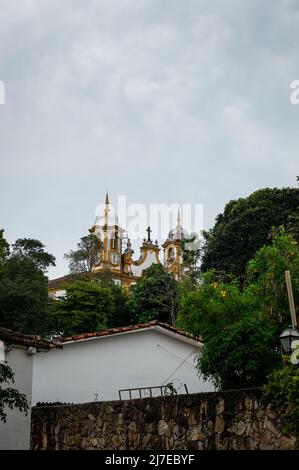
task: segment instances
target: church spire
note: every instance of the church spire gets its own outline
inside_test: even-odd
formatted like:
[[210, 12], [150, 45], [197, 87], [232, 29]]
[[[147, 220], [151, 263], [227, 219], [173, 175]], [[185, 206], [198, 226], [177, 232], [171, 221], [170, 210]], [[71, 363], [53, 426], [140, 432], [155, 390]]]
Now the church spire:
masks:
[[104, 219], [104, 225], [107, 226], [108, 224], [108, 219], [110, 210], [109, 207], [109, 202], [108, 189], [106, 192], [105, 202]]
[[109, 205], [109, 201], [108, 190], [107, 188], [106, 192], [105, 205]]
[[181, 223], [180, 210], [178, 210], [177, 221], [177, 228], [181, 228]]

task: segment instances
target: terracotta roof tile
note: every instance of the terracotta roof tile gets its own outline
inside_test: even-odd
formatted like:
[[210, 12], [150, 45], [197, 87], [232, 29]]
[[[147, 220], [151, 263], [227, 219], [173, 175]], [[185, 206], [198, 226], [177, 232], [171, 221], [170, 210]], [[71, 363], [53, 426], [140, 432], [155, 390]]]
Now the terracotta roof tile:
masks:
[[82, 340], [95, 337], [110, 336], [116, 334], [129, 332], [146, 329], [157, 326], [194, 340], [202, 343], [202, 338], [193, 336], [189, 333], [179, 329], [171, 325], [163, 323], [156, 320], [147, 323], [143, 323], [127, 326], [103, 330], [75, 335], [61, 338], [61, 342], [79, 341]]
[[31, 346], [35, 347], [39, 349], [45, 349], [60, 348], [62, 347], [60, 343], [44, 339], [39, 336], [29, 335], [25, 334], [1, 327], [0, 328], [0, 338], [4, 343], [11, 344], [15, 344], [27, 346]]

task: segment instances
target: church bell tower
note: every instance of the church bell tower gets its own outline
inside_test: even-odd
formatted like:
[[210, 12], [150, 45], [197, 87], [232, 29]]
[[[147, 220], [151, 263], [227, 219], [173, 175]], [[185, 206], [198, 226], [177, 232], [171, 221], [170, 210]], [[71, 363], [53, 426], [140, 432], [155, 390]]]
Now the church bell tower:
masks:
[[184, 230], [181, 224], [180, 212], [178, 212], [177, 220], [177, 224], [175, 228], [170, 231], [166, 240], [162, 246], [164, 251], [164, 265], [166, 270], [174, 275], [177, 280], [181, 280], [183, 275], [183, 271], [182, 267], [183, 263], [183, 255], [182, 242], [185, 238], [189, 236], [188, 231]]
[[119, 226], [117, 214], [112, 215], [111, 212], [108, 193], [107, 190], [105, 201], [104, 216], [99, 218], [97, 217], [94, 225], [90, 230], [90, 232], [95, 234], [101, 241], [101, 269], [106, 269], [120, 271], [122, 266], [122, 240], [124, 232], [124, 229]]

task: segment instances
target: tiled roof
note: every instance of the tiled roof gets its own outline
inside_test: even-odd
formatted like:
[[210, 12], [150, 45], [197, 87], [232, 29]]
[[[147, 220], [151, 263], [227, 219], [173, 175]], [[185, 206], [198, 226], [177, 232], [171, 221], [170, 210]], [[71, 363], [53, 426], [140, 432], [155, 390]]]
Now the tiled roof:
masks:
[[96, 337], [111, 336], [115, 334], [125, 333], [130, 332], [138, 331], [155, 327], [159, 327], [177, 334], [185, 337], [191, 340], [194, 340], [198, 342], [202, 342], [202, 338], [194, 336], [182, 330], [178, 329], [173, 326], [157, 321], [151, 321], [151, 322], [121, 327], [104, 330], [76, 335], [61, 338], [61, 342], [81, 341], [87, 339]]
[[42, 339], [38, 336], [22, 334], [22, 333], [1, 327], [0, 328], [0, 338], [4, 343], [11, 344], [15, 344], [27, 346], [31, 346], [35, 347], [39, 349], [46, 349], [59, 348], [63, 347], [60, 344], [50, 340]]
[[75, 276], [70, 274], [62, 277], [57, 278], [48, 281], [48, 289], [56, 289], [60, 287], [62, 287], [67, 283], [75, 279], [74, 277]]

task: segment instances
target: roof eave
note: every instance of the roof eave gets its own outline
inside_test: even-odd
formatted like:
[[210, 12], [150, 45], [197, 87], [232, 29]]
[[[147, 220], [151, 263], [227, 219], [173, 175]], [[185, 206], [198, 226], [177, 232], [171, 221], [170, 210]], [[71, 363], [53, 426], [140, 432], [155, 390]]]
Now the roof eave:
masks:
[[193, 346], [197, 348], [202, 348], [203, 344], [202, 340], [198, 338], [194, 338], [190, 335], [182, 333], [178, 330], [176, 331], [169, 326], [169, 328], [158, 323], [153, 323], [146, 326], [142, 328], [137, 328], [125, 331], [121, 331], [108, 334], [95, 334], [88, 337], [77, 338], [67, 338], [64, 340], [62, 340], [63, 345], [84, 342], [92, 340], [107, 338], [128, 334], [142, 332], [150, 330], [155, 330], [161, 333], [180, 341]]

